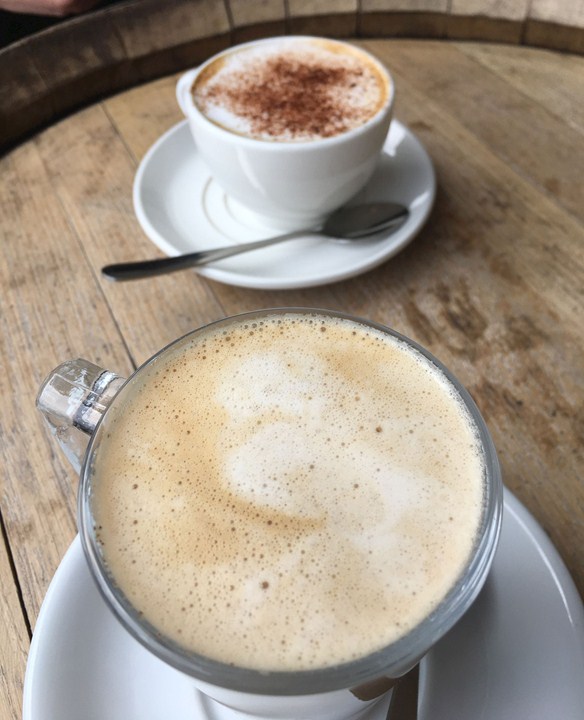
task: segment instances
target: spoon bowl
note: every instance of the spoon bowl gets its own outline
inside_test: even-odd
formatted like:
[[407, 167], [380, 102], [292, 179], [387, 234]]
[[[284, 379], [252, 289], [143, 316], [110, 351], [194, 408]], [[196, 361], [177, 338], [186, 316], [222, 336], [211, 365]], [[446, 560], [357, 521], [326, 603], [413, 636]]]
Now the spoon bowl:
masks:
[[346, 242], [356, 241], [367, 238], [381, 231], [397, 227], [407, 219], [409, 211], [406, 206], [395, 203], [378, 202], [343, 207], [330, 215], [321, 227], [305, 229], [243, 244], [194, 252], [173, 257], [109, 265], [102, 268], [102, 274], [111, 280], [118, 281], [140, 279], [177, 271], [190, 267], [197, 267], [229, 257], [287, 241], [304, 237], [307, 233], [318, 234], [325, 238]]

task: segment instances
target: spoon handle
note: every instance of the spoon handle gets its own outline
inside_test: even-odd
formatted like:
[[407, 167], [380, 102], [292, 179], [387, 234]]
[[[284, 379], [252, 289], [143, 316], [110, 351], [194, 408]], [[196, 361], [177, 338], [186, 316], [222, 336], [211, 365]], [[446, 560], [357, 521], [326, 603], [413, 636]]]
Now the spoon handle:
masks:
[[102, 273], [111, 280], [118, 281], [140, 279], [177, 271], [189, 267], [199, 266], [211, 262], [285, 241], [305, 236], [307, 231], [293, 232], [269, 238], [238, 245], [195, 252], [174, 257], [161, 258], [150, 260], [109, 265], [102, 268]]

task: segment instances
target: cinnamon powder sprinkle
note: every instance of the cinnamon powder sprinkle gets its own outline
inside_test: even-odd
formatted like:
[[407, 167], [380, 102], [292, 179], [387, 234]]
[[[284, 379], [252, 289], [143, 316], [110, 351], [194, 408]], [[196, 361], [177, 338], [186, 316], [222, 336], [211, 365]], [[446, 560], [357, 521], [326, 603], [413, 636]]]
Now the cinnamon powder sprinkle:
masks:
[[235, 131], [261, 139], [298, 140], [332, 137], [364, 124], [379, 110], [384, 98], [380, 78], [373, 68], [348, 54], [313, 52], [293, 49], [287, 52], [280, 50], [271, 56], [266, 54], [237, 57], [233, 68], [228, 62], [207, 79], [195, 84], [194, 95], [196, 104], [210, 119]]

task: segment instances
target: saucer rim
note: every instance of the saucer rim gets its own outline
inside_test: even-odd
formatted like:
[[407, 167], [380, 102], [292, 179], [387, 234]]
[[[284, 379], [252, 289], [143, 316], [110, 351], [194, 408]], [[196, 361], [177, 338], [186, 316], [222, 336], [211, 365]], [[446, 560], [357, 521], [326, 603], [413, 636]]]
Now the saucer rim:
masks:
[[[237, 287], [270, 290], [283, 290], [315, 287], [342, 281], [366, 273], [392, 258], [407, 246], [419, 233], [425, 225], [434, 207], [437, 189], [436, 172], [430, 155], [415, 133], [394, 117], [391, 122], [383, 147], [385, 148], [393, 127], [402, 132], [415, 147], [416, 155], [424, 166], [423, 173], [428, 175], [428, 183], [418, 195], [428, 195], [422, 202], [422, 211], [416, 216], [411, 215], [402, 226], [395, 230], [391, 229], [380, 240], [380, 248], [355, 266], [328, 273], [320, 273], [293, 278], [264, 276], [209, 266], [195, 269], [198, 274], [210, 280]], [[132, 194], [134, 211], [141, 228], [150, 241], [167, 256], [172, 257], [178, 256], [182, 252], [156, 228], [149, 216], [146, 202], [142, 197], [145, 177], [153, 160], [176, 134], [187, 132], [196, 152], [196, 146], [191, 134], [188, 119], [183, 119], [164, 132], [148, 150], [139, 163], [134, 179]], [[388, 243], [387, 239], [393, 236], [395, 241]], [[306, 238], [311, 238], [310, 233], [306, 233]]]

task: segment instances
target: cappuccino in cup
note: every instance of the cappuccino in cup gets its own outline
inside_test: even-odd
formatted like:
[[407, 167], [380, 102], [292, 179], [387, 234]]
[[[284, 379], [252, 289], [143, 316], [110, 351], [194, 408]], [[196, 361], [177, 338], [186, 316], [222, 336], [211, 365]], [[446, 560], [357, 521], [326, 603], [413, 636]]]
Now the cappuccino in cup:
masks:
[[348, 43], [322, 38], [290, 36], [265, 39], [230, 48], [183, 75], [177, 83], [177, 100], [189, 123], [195, 146], [193, 150], [203, 159], [213, 180], [224, 190], [229, 200], [259, 216], [262, 224], [285, 230], [304, 229], [319, 226], [329, 214], [355, 196], [373, 175], [389, 130], [393, 106], [394, 84], [387, 69], [369, 53]]
[[388, 102], [391, 82], [387, 75], [369, 55], [350, 45], [319, 38], [276, 38], [271, 41], [235, 49], [208, 64], [196, 78], [191, 89], [195, 105], [209, 120], [230, 131], [254, 139], [278, 142], [308, 141], [334, 137], [362, 126], [378, 114]]
[[330, 313], [289, 311], [237, 317], [189, 335], [152, 360], [126, 386], [101, 423], [98, 451], [92, 461], [89, 500], [100, 561], [123, 600], [151, 631], [185, 653], [208, 658], [222, 664], [266, 673], [315, 671], [358, 661], [408, 637], [432, 614], [467, 573], [484, 528], [488, 491], [484, 444], [466, 401], [440, 368], [411, 344], [373, 325]]

